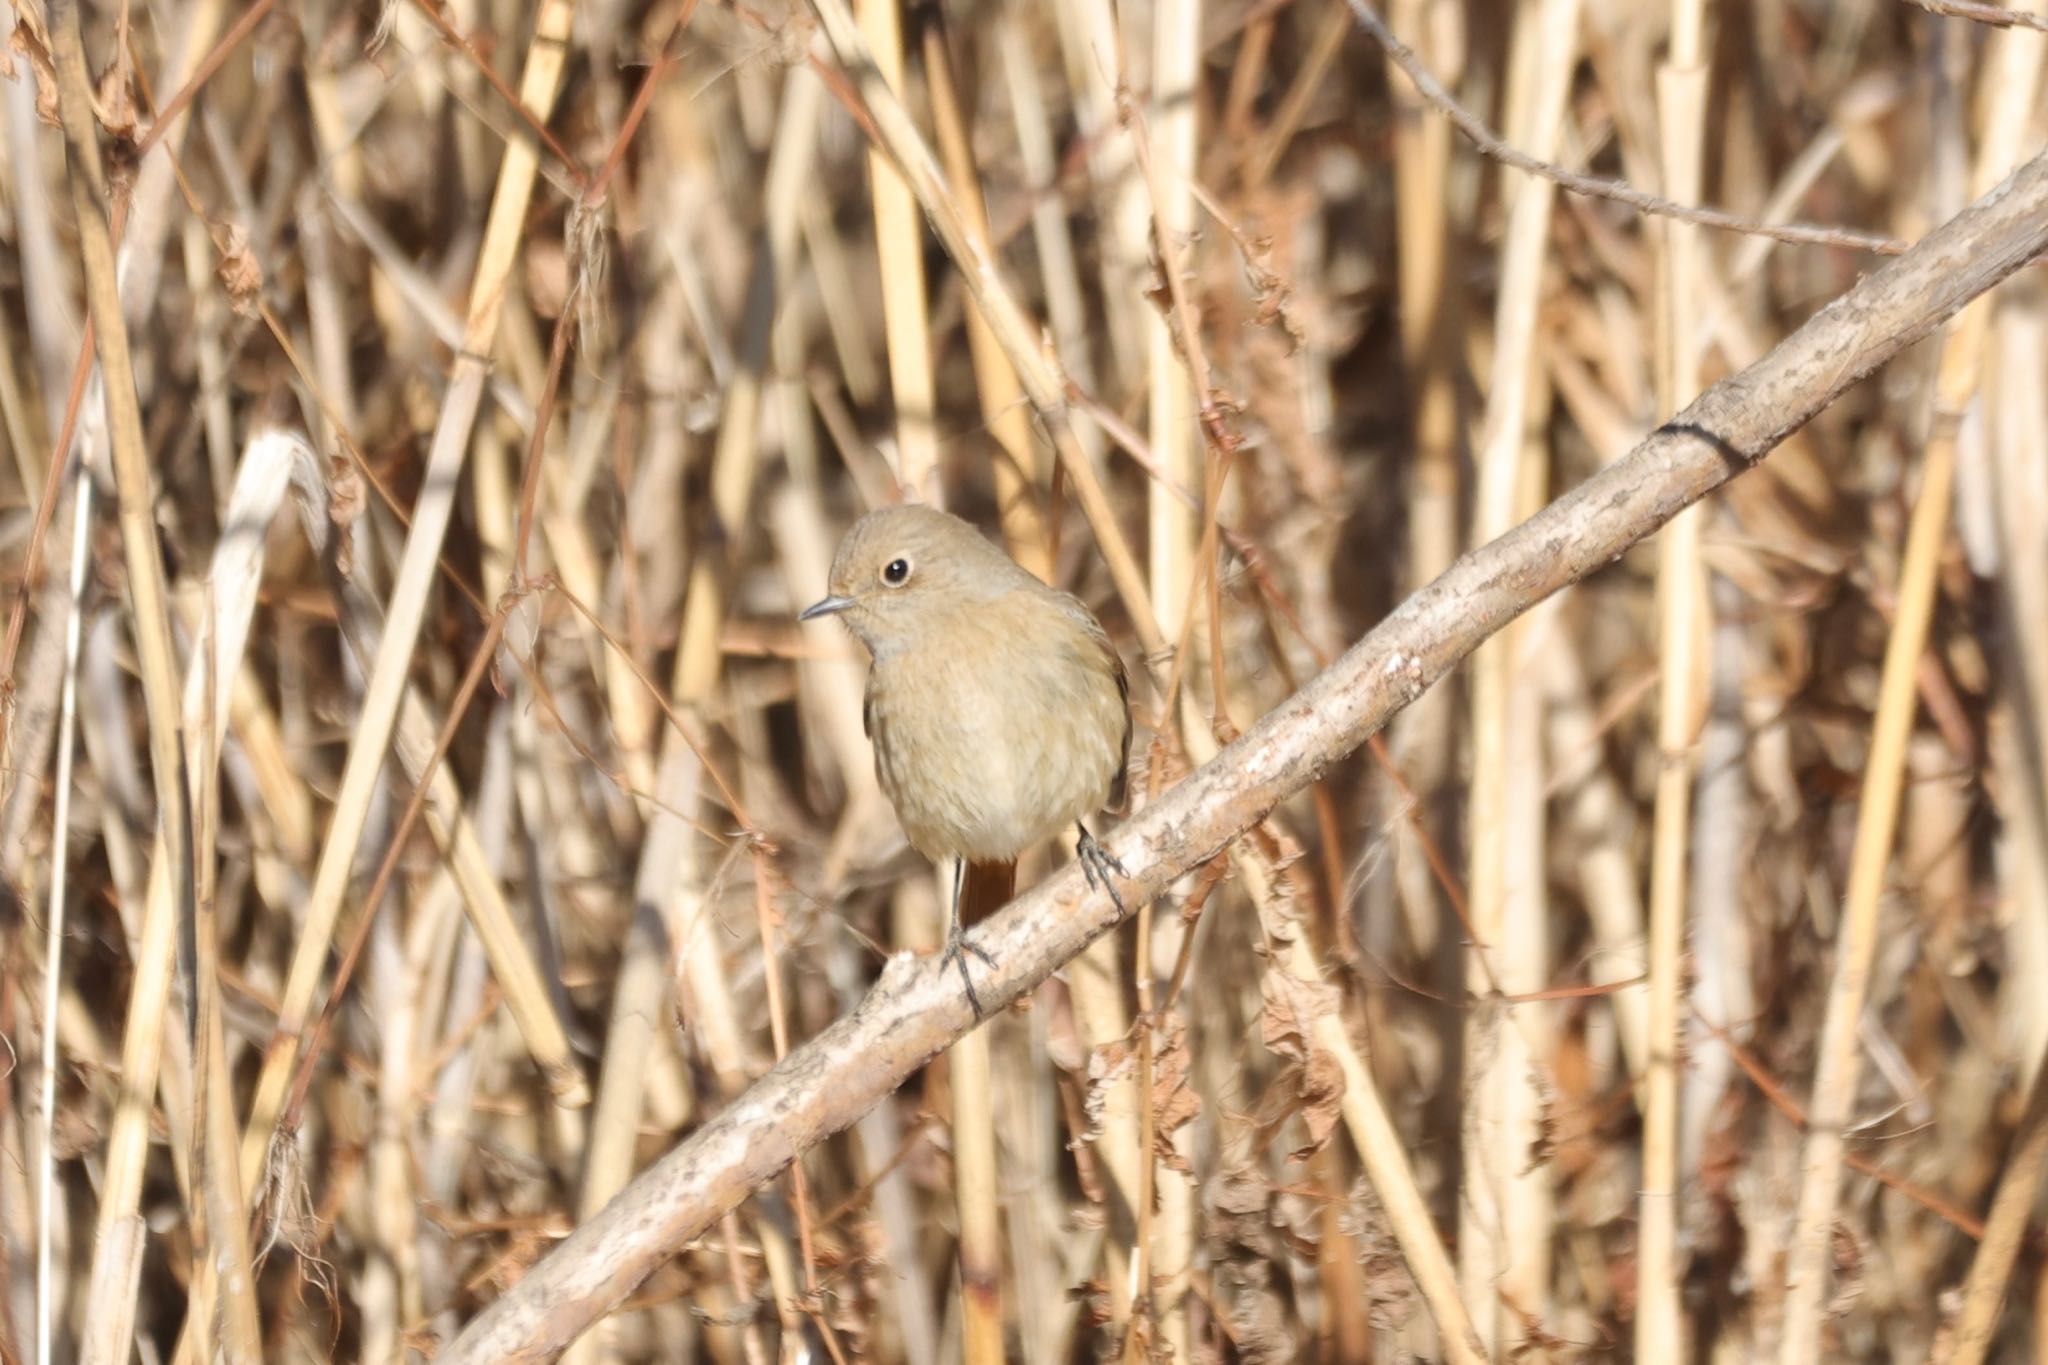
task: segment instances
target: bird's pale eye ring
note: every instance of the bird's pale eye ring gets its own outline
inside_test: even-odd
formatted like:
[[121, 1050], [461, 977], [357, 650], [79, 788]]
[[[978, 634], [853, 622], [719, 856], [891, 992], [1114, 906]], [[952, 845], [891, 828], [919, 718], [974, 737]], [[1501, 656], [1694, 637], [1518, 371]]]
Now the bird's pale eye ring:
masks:
[[881, 571], [882, 582], [887, 586], [900, 587], [908, 580], [912, 567], [908, 559], [899, 557], [888, 562]]

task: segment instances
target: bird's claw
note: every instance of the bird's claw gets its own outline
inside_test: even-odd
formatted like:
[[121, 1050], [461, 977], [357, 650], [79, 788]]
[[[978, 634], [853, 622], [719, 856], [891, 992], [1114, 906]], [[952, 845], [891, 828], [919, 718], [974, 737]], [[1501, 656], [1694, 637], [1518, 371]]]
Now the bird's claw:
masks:
[[994, 969], [996, 965], [992, 957], [982, 948], [966, 939], [963, 933], [955, 932], [949, 939], [943, 952], [941, 961], [942, 971], [945, 966], [957, 963], [967, 997], [977, 1019], [984, 1017], [984, 1012], [972, 983], [966, 960], [969, 955], [976, 957], [987, 967]]
[[1084, 827], [1077, 841], [1077, 857], [1083, 866], [1084, 874], [1091, 889], [1106, 890], [1117, 909], [1120, 918], [1129, 914], [1113, 877], [1128, 878], [1130, 874], [1120, 862], [1097, 842]]

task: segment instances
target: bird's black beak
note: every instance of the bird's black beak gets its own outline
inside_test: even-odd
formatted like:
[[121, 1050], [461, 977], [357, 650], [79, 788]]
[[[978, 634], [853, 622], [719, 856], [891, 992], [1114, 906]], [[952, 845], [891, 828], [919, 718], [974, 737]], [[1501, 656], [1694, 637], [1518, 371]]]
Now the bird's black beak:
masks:
[[843, 596], [833, 595], [826, 597], [806, 608], [797, 616], [798, 621], [805, 622], [842, 612], [854, 605], [854, 598]]

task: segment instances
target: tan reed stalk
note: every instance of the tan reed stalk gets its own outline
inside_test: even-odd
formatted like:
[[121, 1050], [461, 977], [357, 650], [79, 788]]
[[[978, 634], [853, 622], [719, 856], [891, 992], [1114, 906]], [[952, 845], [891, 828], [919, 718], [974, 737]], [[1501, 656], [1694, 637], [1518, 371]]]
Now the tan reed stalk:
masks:
[[[1944, 337], [1935, 378], [1933, 417], [1898, 581], [1897, 608], [1887, 646], [1864, 777], [1809, 1112], [1810, 1126], [1802, 1154], [1797, 1213], [1785, 1279], [1788, 1289], [1779, 1359], [1785, 1365], [1817, 1359], [1833, 1255], [1836, 1211], [1846, 1133], [1851, 1124], [1861, 1061], [1858, 1036], [1879, 929], [1878, 918], [1896, 827], [1905, 755], [1918, 707], [1916, 680], [1931, 623], [1941, 557], [1949, 528], [1959, 429], [1977, 390], [1984, 341], [1993, 313], [1988, 300], [1962, 310]], [[1987, 56], [1989, 107], [1971, 180], [1980, 196], [2018, 164], [2041, 75], [2043, 43], [2019, 29], [1994, 34]]]
[[[1059, 168], [1042, 85], [1029, 41], [1013, 7], [1000, 14], [993, 40], [1002, 66], [1023, 172], [1032, 200], [1033, 239], [1053, 342], [1068, 377], [1091, 393], [1097, 386], [1080, 273], [1066, 206], [1059, 187]], [[1093, 423], [1084, 422], [1076, 426], [1076, 437], [1092, 463], [1100, 464], [1103, 451], [1102, 431]]]
[[2048, 1063], [2038, 1067], [1991, 1206], [1984, 1233], [1962, 1288], [1962, 1308], [1937, 1343], [1934, 1359], [1939, 1365], [1976, 1365], [1984, 1359], [1996, 1333], [2012, 1268], [2024, 1239], [2048, 1165]]
[[948, 1052], [948, 1076], [951, 1088], [953, 1183], [959, 1220], [958, 1259], [961, 1289], [962, 1359], [970, 1365], [1000, 1365], [1004, 1360], [1004, 1296], [1002, 1292], [1002, 1242], [998, 1216], [999, 1183], [995, 1130], [991, 1029], [982, 1027], [961, 1038]]
[[[1998, 854], [2005, 876], [2004, 898], [2012, 905], [2048, 904], [2048, 726], [2033, 718], [2048, 717], [2048, 545], [2037, 529], [2048, 522], [2048, 434], [2041, 417], [2042, 390], [2037, 368], [2029, 363], [2048, 334], [2048, 312], [2038, 289], [2013, 296], [1999, 311], [1990, 357], [1995, 395], [1983, 443], [1988, 469], [1967, 461], [1959, 471], [1959, 529], [1984, 528], [1995, 546], [1994, 613], [2000, 635], [1995, 699], [1986, 742], [1994, 801], [2002, 815]], [[2048, 917], [2015, 913], [2003, 927], [2010, 974], [1998, 1001], [2001, 1031], [2020, 1075], [2039, 1066], [2048, 1053], [2048, 996], [2034, 984], [2048, 979]], [[1972, 567], [1984, 574], [1985, 556], [1972, 549]]]
[[[832, 218], [832, 205], [826, 196], [806, 198], [799, 209], [806, 252], [813, 264], [809, 282], [818, 291], [818, 305], [832, 343], [836, 376], [844, 383], [849, 400], [865, 411], [878, 403], [882, 384], [869, 332], [869, 321], [857, 284], [862, 277], [849, 253], [849, 244], [839, 235]], [[786, 383], [802, 384], [801, 367], [784, 379]]]
[[1146, 353], [1144, 327], [1151, 308], [1142, 296], [1151, 283], [1149, 214], [1127, 141], [1113, 132], [1121, 117], [1117, 87], [1123, 65], [1117, 9], [1109, 0], [1055, 0], [1055, 16], [1077, 133], [1083, 141], [1095, 191], [1097, 218], [1103, 223], [1099, 297], [1108, 336], [1101, 381], [1134, 391], [1143, 378]]
[[[1345, 1081], [1341, 1105], [1346, 1129], [1424, 1301], [1435, 1322], [1442, 1358], [1457, 1365], [1481, 1365], [1491, 1359], [1461, 1298], [1458, 1275], [1444, 1247], [1401, 1140], [1364, 1058], [1352, 1042], [1340, 1010], [1327, 1010], [1313, 1020], [1313, 1044], [1337, 1059]], [[1306, 936], [1297, 936], [1286, 944], [1279, 968], [1305, 984], [1320, 986], [1322, 972]]]
[[[168, 887], [189, 887], [191, 826], [179, 729], [177, 678], [147, 453], [116, 272], [105, 179], [100, 158], [78, 10], [73, 0], [56, 0], [49, 15], [76, 228], [102, 376], [127, 577], [128, 602], [149, 721], [149, 747], [163, 841], [156, 859]], [[141, 1229], [132, 1221], [140, 1175], [110, 1172], [103, 1190], [101, 1250], [106, 1254], [109, 1325], [125, 1340], [125, 1324], [132, 1322], [136, 1279], [140, 1271]], [[124, 1077], [140, 1092], [143, 1115], [154, 1084], [155, 1053], [146, 1028], [131, 1029], [134, 1051], [124, 1048]], [[159, 937], [168, 959], [172, 907], [165, 903]], [[133, 1141], [129, 1150], [138, 1166], [142, 1145]], [[109, 1220], [122, 1220], [120, 1231], [111, 1230]], [[139, 988], [131, 1006], [141, 1004]]]
[[[1459, 315], [1452, 276], [1448, 269], [1450, 127], [1446, 119], [1429, 115], [1412, 86], [1389, 67], [1389, 90], [1397, 113], [1394, 136], [1395, 205], [1402, 350], [1412, 404], [1410, 421], [1414, 448], [1408, 492], [1408, 550], [1405, 585], [1429, 582], [1455, 558], [1459, 537], [1459, 466], [1463, 424], [1458, 401], [1454, 337]], [[1451, 754], [1454, 697], [1449, 689], [1434, 689], [1397, 717], [1390, 736], [1395, 761], [1427, 810], [1445, 780]], [[1414, 832], [1405, 820], [1396, 827], [1395, 875], [1410, 941], [1419, 957], [1430, 958], [1439, 939], [1442, 905]], [[1419, 54], [1445, 82], [1455, 85], [1459, 74], [1425, 37], [1436, 31], [1429, 19], [1447, 0], [1402, 0], [1391, 11], [1397, 31], [1417, 36]]]
[[[1535, 727], [1516, 713], [1515, 698], [1540, 692], [1520, 682], [1526, 625], [1482, 645], [1473, 660], [1469, 908], [1476, 944], [1468, 959], [1467, 997], [1476, 1001], [1465, 1035], [1467, 1102], [1459, 1228], [1460, 1277], [1464, 1301], [1482, 1338], [1504, 1351], [1518, 1348], [1544, 1297], [1544, 1269], [1548, 1264], [1547, 1170], [1529, 1156], [1538, 1137], [1540, 1099], [1534, 1092], [1536, 1021], [1490, 997], [1534, 961], [1534, 980], [1541, 982], [1543, 929], [1542, 875], [1525, 867], [1522, 856], [1542, 818], [1541, 779], [1529, 771], [1538, 754], [1510, 739]], [[1478, 451], [1473, 541], [1485, 544], [1514, 524], [1525, 460], [1533, 390], [1538, 386], [1537, 308], [1548, 246], [1554, 188], [1548, 181], [1513, 178], [1495, 318], [1488, 404]], [[1524, 75], [1509, 95], [1511, 139], [1540, 156], [1550, 156], [1560, 139], [1577, 47], [1578, 0], [1550, 0], [1522, 11], [1512, 51]]]
[[[389, 1320], [373, 1351], [366, 1322], [364, 1359], [396, 1359], [403, 1351], [403, 1332], [426, 1319], [424, 1257], [420, 1207], [425, 1193], [417, 1181], [411, 1136], [424, 1128], [421, 1111], [426, 1097], [418, 1069], [430, 1054], [422, 1037], [424, 1021], [438, 1014], [457, 920], [454, 897], [446, 890], [418, 901], [406, 925], [401, 943], [394, 932], [372, 947], [385, 959], [365, 983], [376, 998], [381, 1028], [368, 1180], [371, 1227], [376, 1249], [371, 1262], [387, 1282], [384, 1294]], [[451, 882], [444, 872], [434, 879], [445, 887]]]
[[[1148, 308], [1148, 423], [1153, 453], [1172, 481], [1204, 490], [1206, 516], [1219, 516], [1223, 451], [1206, 452], [1196, 416], [1213, 402], [1198, 313], [1186, 301], [1194, 286], [1196, 205], [1192, 187], [1199, 162], [1202, 0], [1158, 0], [1153, 9], [1149, 100], [1136, 129], [1157, 255], [1173, 306]], [[1155, 1347], [1177, 1364], [1189, 1359], [1188, 1287], [1195, 1256], [1194, 1204], [1188, 1178], [1164, 1165], [1153, 1140], [1152, 1041], [1159, 1024], [1149, 1011], [1152, 962], [1145, 948], [1150, 918], [1141, 926], [1133, 969], [1139, 981], [1141, 1086], [1139, 1094], [1143, 1188], [1157, 1197], [1156, 1217], [1149, 1197], [1140, 1210], [1141, 1229], [1152, 1223], [1139, 1245], [1140, 1294], [1149, 1306], [1160, 1338]], [[1152, 599], [1162, 612], [1160, 624], [1170, 640], [1196, 639], [1188, 617], [1206, 617], [1210, 654], [1221, 649], [1221, 623], [1215, 617], [1218, 549], [1201, 520], [1157, 481], [1147, 491]], [[1212, 715], [1225, 715], [1221, 657], [1211, 657], [1219, 694], [1210, 697]], [[1193, 712], [1194, 693], [1186, 689], [1181, 713], [1183, 732], [1204, 728]], [[1206, 611], [1194, 606], [1198, 575], [1207, 579]], [[1207, 563], [1198, 562], [1205, 544], [1209, 552]]]
[[[891, 389], [895, 407], [896, 471], [898, 482], [924, 500], [942, 506], [944, 489], [940, 479], [935, 419], [937, 410], [922, 253], [923, 227], [912, 193], [882, 147], [870, 147], [867, 158], [880, 274], [880, 287]], [[898, 0], [858, 0], [858, 23], [882, 78], [899, 93], [904, 87], [904, 60]]]
[[206, 1305], [196, 1339], [205, 1346], [201, 1358], [236, 1365], [257, 1365], [264, 1359], [246, 1214], [240, 1188], [234, 1107], [222, 1029], [218, 907], [219, 770], [212, 757], [221, 749], [217, 728], [226, 712], [220, 655], [213, 642], [215, 624], [211, 610], [199, 635], [200, 657], [193, 661], [193, 675], [201, 680], [200, 723], [190, 737], [193, 746], [195, 907], [194, 925], [197, 1046], [193, 1171], [196, 1177], [191, 1219], [212, 1274], [212, 1295], [195, 1294], [194, 1305]]
[[[1591, 980], [1605, 987], [1645, 976], [1644, 912], [1637, 878], [1634, 810], [1615, 778], [1600, 765], [1600, 736], [1583, 666], [1570, 649], [1557, 648], [1546, 652], [1546, 712], [1555, 787], [1566, 796], [1564, 823], [1586, 842], [1579, 869], [1597, 953], [1590, 970]], [[1641, 1077], [1648, 1057], [1648, 1003], [1645, 989], [1635, 986], [1611, 991], [1607, 996], [1628, 1077]]]
[[1307, 56], [1294, 73], [1285, 95], [1257, 143], [1252, 147], [1243, 173], [1248, 187], [1262, 187], [1278, 165], [1301, 126], [1344, 41], [1353, 28], [1353, 20], [1341, 0], [1326, 6], [1311, 40]]
[[[1653, 819], [1648, 933], [1649, 1047], [1644, 1090], [1643, 1179], [1638, 1222], [1639, 1303], [1635, 1339], [1637, 1357], [1683, 1365], [1686, 1355], [1678, 1295], [1679, 1005], [1683, 990], [1683, 950], [1694, 749], [1699, 736], [1704, 594], [1699, 541], [1703, 508], [1696, 506], [1676, 517], [1660, 538], [1657, 588], [1660, 672], [1657, 781]], [[1656, 76], [1664, 193], [1685, 203], [1700, 200], [1707, 86], [1704, 0], [1672, 0], [1670, 49]], [[1700, 385], [1699, 232], [1694, 224], [1668, 219], [1658, 223], [1657, 404], [1660, 415], [1676, 412], [1693, 399]]]
[[[592, 1218], [625, 1184], [633, 1172], [647, 1091], [647, 1067], [672, 983], [665, 967], [671, 947], [664, 911], [674, 900], [670, 887], [698, 884], [698, 862], [689, 830], [678, 820], [658, 812], [645, 828], [642, 858], [632, 887], [634, 909], [613, 988], [605, 1048], [575, 1205], [578, 1219]], [[663, 811], [691, 811], [698, 805], [700, 769], [686, 747], [676, 744], [669, 749], [655, 794]], [[572, 1347], [572, 1359], [583, 1363], [617, 1358], [612, 1333], [600, 1328]]]
[[[1196, 570], [1193, 560], [1201, 531], [1198, 515], [1172, 495], [1168, 482], [1190, 489], [1204, 488], [1203, 450], [1196, 425], [1197, 407], [1210, 397], [1196, 393], [1188, 370], [1177, 350], [1173, 322], [1156, 306], [1145, 311], [1149, 445], [1168, 483], [1153, 481], [1147, 491], [1149, 579], [1161, 629], [1169, 640], [1182, 640]], [[1195, 107], [1200, 0], [1164, 0], [1154, 7], [1150, 99], [1142, 114], [1158, 173], [1158, 188], [1150, 195], [1151, 227], [1162, 272], [1192, 267], [1187, 238], [1195, 223], [1195, 203], [1188, 183], [1193, 173], [1197, 131]]]
[[[428, 801], [423, 813], [429, 833], [444, 851], [463, 897], [464, 907], [483, 944], [509, 1008], [550, 1084], [565, 1099], [583, 1084], [543, 978], [465, 811], [463, 792], [445, 765], [436, 765], [428, 779]], [[351, 564], [350, 577], [334, 584], [343, 639], [359, 662], [368, 667], [383, 645], [384, 625], [365, 583], [368, 567], [358, 555]], [[428, 773], [443, 722], [408, 684], [401, 692], [393, 743], [403, 769], [415, 783]], [[312, 546], [323, 556], [333, 554], [334, 534], [327, 521], [332, 493], [319, 463], [308, 454], [294, 472], [302, 525]], [[245, 1129], [243, 1151], [245, 1181], [251, 1176], [247, 1163], [262, 1153], [250, 1149], [251, 1141], [268, 1143], [268, 1128], [260, 1135]]]
[[[1041, 464], [1019, 380], [978, 306], [969, 301], [966, 326], [983, 419], [998, 448], [993, 468], [998, 513], [1011, 557], [1043, 580], [1055, 579], [1050, 542], [1041, 505]], [[942, 25], [932, 22], [925, 27], [922, 47], [936, 140], [965, 228], [983, 252], [994, 258], [980, 179]]]
[[76, 743], [76, 713], [83, 600], [86, 589], [93, 489], [89, 470], [81, 461], [73, 478], [73, 522], [67, 579], [68, 601], [64, 627], [64, 675], [60, 699], [52, 824], [54, 842], [43, 923], [43, 989], [36, 1122], [32, 1147], [36, 1166], [34, 1303], [34, 1348], [37, 1365], [46, 1365], [53, 1358], [58, 1303], [63, 1294], [54, 1270], [59, 1225], [69, 1223], [58, 1207], [55, 1148], [59, 1010], [63, 987], [62, 961], [68, 898], [70, 808]]
[[1219, 122], [1223, 145], [1241, 148], [1251, 146], [1257, 132], [1253, 125], [1254, 108], [1267, 68], [1275, 22], [1273, 15], [1262, 12], [1253, 17], [1241, 33], [1232, 62], [1231, 73]]
[[5, 436], [7, 455], [23, 488], [31, 498], [37, 497], [46, 480], [48, 465], [48, 436], [40, 405], [32, 400], [24, 385], [17, 358], [27, 348], [18, 344], [10, 327], [0, 332], [0, 436]]

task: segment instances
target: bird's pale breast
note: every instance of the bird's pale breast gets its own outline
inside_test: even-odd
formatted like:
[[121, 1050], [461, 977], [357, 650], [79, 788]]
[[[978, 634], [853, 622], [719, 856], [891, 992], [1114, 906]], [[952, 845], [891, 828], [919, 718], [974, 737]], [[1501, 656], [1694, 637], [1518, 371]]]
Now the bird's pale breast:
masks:
[[907, 648], [876, 659], [869, 678], [868, 718], [879, 781], [914, 846], [929, 857], [962, 856], [979, 861], [1006, 860], [1102, 808], [1123, 763], [1127, 710], [1113, 653], [1077, 602], [1046, 590], [1014, 593], [960, 612]]

